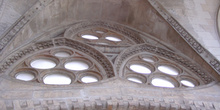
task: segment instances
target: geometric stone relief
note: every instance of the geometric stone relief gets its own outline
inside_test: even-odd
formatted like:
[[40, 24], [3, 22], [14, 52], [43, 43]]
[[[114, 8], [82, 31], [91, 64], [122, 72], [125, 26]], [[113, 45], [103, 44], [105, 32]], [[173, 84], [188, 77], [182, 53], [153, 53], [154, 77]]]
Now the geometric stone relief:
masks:
[[198, 41], [194, 39], [192, 35], [186, 31], [187, 30], [183, 28], [170, 14], [166, 11], [165, 10], [156, 0], [148, 0], [149, 2], [166, 21], [171, 25], [173, 29], [175, 29], [178, 34], [195, 50], [211, 67], [219, 74], [220, 74], [220, 62], [211, 54], [202, 46], [201, 45]]
[[25, 56], [29, 56], [46, 49], [52, 49], [56, 47], [60, 47], [64, 46], [72, 48], [83, 53], [88, 55], [98, 62], [101, 65], [105, 72], [107, 78], [110, 78], [115, 76], [113, 67], [111, 62], [101, 53], [95, 49], [85, 44], [81, 43], [80, 42], [64, 38], [55, 38], [55, 39], [48, 41], [41, 42], [27, 47], [24, 49], [22, 49], [15, 53], [10, 55], [6, 60], [5, 59], [0, 67], [0, 74], [1, 74], [9, 72], [8, 68], [11, 68], [15, 66], [15, 64], [17, 64], [23, 59], [28, 57]]
[[0, 100], [0, 109], [3, 110], [27, 110], [31, 109], [40, 110], [80, 110], [84, 109], [85, 110], [128, 110], [177, 110], [196, 110], [200, 109], [209, 110], [215, 110], [219, 109], [219, 103], [215, 102], [194, 101], [180, 100], [166, 99], [146, 98], [141, 98], [129, 96], [110, 96], [108, 97], [99, 97], [81, 98], [77, 98], [57, 99], [46, 99], [36, 100], [38, 99], [32, 100]]
[[153, 55], [155, 55], [161, 57], [165, 59], [168, 59], [172, 61], [173, 62], [177, 63], [177, 64], [182, 66], [191, 72], [191, 74], [193, 74], [197, 76], [204, 84], [208, 84], [216, 80], [211, 76], [197, 64], [182, 56], [172, 52], [155, 46], [147, 44], [141, 44], [139, 45], [138, 45], [128, 48], [122, 53], [118, 56], [115, 62], [116, 66], [116, 71], [120, 76], [125, 73], [123, 73], [123, 67], [125, 67], [125, 63], [132, 57], [136, 55], [140, 55], [142, 53], [147, 52]]

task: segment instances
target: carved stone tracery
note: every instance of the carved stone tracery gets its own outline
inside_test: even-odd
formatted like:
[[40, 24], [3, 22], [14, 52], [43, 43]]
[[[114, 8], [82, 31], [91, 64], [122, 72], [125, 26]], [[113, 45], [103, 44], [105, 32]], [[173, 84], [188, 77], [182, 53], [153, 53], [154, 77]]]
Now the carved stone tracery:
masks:
[[26, 55], [31, 54], [40, 50], [48, 49], [53, 47], [66, 46], [75, 49], [84, 53], [87, 54], [93, 58], [102, 65], [102, 66], [106, 72], [108, 78], [114, 77], [115, 76], [113, 67], [109, 60], [102, 54], [96, 50], [92, 48], [87, 45], [83, 44], [79, 42], [64, 38], [58, 38], [51, 41], [47, 41], [39, 43], [34, 44], [34, 45], [27, 48], [16, 53], [7, 59], [3, 64], [0, 69], [1, 73], [2, 74], [7, 71], [7, 69], [11, 66], [17, 61], [24, 58]]
[[137, 32], [131, 29], [124, 26], [122, 26], [118, 24], [109, 22], [101, 21], [83, 21], [85, 22], [82, 22], [78, 23], [73, 25], [75, 26], [71, 26], [73, 27], [67, 30], [66, 31], [64, 35], [64, 37], [65, 37], [69, 38], [68, 37], [76, 35], [78, 32], [84, 30], [89, 29], [95, 27], [101, 27], [105, 28], [109, 30], [115, 31], [122, 34], [126, 36], [136, 43], [137, 44], [144, 43], [145, 41], [141, 38], [140, 37]]
[[139, 45], [128, 48], [125, 52], [119, 55], [118, 59], [116, 59], [116, 68], [118, 73], [120, 73], [122, 72], [122, 68], [127, 59], [132, 56], [139, 53], [146, 52], [150, 52], [150, 53], [158, 55], [171, 60], [183, 66], [191, 71], [195, 74], [206, 84], [208, 84], [214, 81], [215, 79], [210, 76], [206, 71], [201, 69], [201, 67], [200, 67], [194, 63], [187, 59], [179, 55], [167, 50], [157, 47], [147, 44], [141, 44], [143, 45]]

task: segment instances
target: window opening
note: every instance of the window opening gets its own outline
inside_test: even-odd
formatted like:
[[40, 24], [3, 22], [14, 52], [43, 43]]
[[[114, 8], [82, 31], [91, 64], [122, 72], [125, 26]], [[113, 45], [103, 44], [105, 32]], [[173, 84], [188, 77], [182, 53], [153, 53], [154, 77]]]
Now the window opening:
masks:
[[133, 77], [128, 77], [127, 79], [130, 81], [137, 83], [143, 83], [139, 78]]
[[86, 63], [82, 61], [73, 61], [66, 63], [65, 66], [66, 69], [78, 71], [85, 70], [89, 68], [89, 65]]
[[153, 59], [149, 58], [143, 58], [144, 61], [152, 63], [155, 62]]
[[177, 69], [171, 66], [165, 65], [161, 65], [163, 66], [159, 66], [158, 69], [159, 70], [164, 73], [166, 74], [173, 75], [178, 75], [179, 73]]
[[181, 82], [184, 86], [191, 87], [195, 87], [195, 85], [191, 82], [187, 80], [181, 80]]
[[38, 69], [50, 69], [55, 67], [56, 65], [57, 64], [53, 61], [48, 59], [37, 59], [31, 62], [31, 67]]
[[94, 76], [85, 76], [83, 77], [82, 77], [81, 81], [85, 83], [91, 83], [99, 81], [98, 80], [98, 78]]
[[122, 41], [122, 40], [116, 37], [109, 36], [104, 39], [106, 39], [110, 41], [118, 42]]
[[175, 87], [172, 83], [164, 79], [156, 78], [154, 78], [151, 83], [153, 83], [151, 84], [158, 87], [162, 87], [173, 88]]
[[97, 30], [96, 33], [102, 34], [106, 32], [100, 31]]
[[130, 64], [130, 69], [134, 71], [135, 72], [143, 74], [150, 74], [151, 72], [151, 70], [145, 66], [137, 64], [132, 64], [131, 66]]
[[59, 52], [55, 53], [55, 56], [60, 57], [69, 57], [71, 55], [69, 53], [65, 52]]
[[30, 81], [34, 79], [35, 77], [32, 73], [26, 72], [18, 72], [15, 77], [17, 77], [15, 78], [23, 81]]
[[45, 84], [49, 84], [64, 85], [71, 84], [71, 78], [69, 76], [62, 74], [57, 73], [53, 74], [45, 75], [45, 76], [43, 80], [43, 81]]
[[96, 36], [92, 35], [82, 35], [82, 38], [91, 40], [95, 40], [100, 39]]

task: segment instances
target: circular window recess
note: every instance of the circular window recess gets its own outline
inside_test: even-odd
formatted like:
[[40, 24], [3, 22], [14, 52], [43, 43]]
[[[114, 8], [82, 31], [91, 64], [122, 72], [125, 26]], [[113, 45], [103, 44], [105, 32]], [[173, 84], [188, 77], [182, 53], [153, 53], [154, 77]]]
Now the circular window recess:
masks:
[[164, 79], [158, 78], [154, 78], [151, 83], [153, 83], [151, 84], [158, 87], [162, 87], [173, 88], [175, 87], [174, 84], [173, 84], [169, 81]]
[[130, 69], [135, 72], [143, 74], [150, 74], [151, 72], [151, 70], [145, 66], [137, 64], [132, 64], [131, 66], [130, 64]]
[[156, 62], [151, 58], [142, 58], [143, 60], [151, 63]]
[[60, 57], [69, 57], [71, 55], [67, 52], [58, 52], [54, 54], [55, 56]]
[[82, 35], [82, 38], [91, 40], [95, 40], [100, 39], [96, 36], [92, 35]]
[[81, 78], [81, 81], [84, 83], [89, 83], [98, 82], [98, 78], [94, 76], [85, 76]]
[[104, 45], [108, 45], [108, 43], [99, 42], [99, 43], [96, 44]]
[[49, 59], [37, 59], [35, 60], [34, 60], [30, 63], [31, 67], [38, 69], [50, 69], [55, 67], [56, 65], [57, 64], [53, 61]]
[[71, 78], [68, 76], [63, 74], [55, 73], [57, 74], [53, 74], [45, 75], [45, 76], [43, 80], [43, 81], [45, 84], [56, 85], [66, 85], [71, 84]]
[[137, 83], [143, 83], [141, 79], [134, 77], [128, 77], [127, 80]]
[[181, 82], [184, 86], [189, 87], [195, 87], [195, 85], [191, 82], [187, 80], [181, 80]]
[[105, 33], [105, 32], [98, 30], [94, 32], [101, 34]]
[[16, 79], [24, 81], [30, 81], [34, 79], [35, 77], [36, 76], [32, 73], [27, 71], [28, 72], [25, 71], [23, 72], [18, 72], [15, 76]]
[[161, 65], [163, 66], [159, 66], [158, 69], [162, 72], [169, 75], [178, 75], [179, 73], [178, 69], [175, 68], [171, 66], [165, 65]]
[[110, 41], [118, 42], [122, 41], [122, 40], [116, 37], [109, 36], [104, 38]]
[[66, 69], [72, 70], [79, 71], [85, 70], [89, 68], [89, 65], [86, 63], [82, 61], [72, 61], [70, 62], [69, 62], [64, 65]]
[[148, 55], [140, 55], [139, 57], [144, 61], [151, 63], [158, 61], [158, 58], [154, 56]]

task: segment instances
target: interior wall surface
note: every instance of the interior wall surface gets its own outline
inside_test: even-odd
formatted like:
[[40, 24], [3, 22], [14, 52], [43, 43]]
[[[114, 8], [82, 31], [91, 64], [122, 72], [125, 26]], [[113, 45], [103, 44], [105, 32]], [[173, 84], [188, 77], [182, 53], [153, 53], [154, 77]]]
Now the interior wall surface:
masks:
[[[32, 5], [28, 12], [25, 13], [26, 8], [22, 11], [17, 13], [25, 14], [20, 18], [20, 22], [4, 35], [11, 39], [3, 39], [8, 44], [1, 45], [2, 50], [0, 58], [1, 59], [0, 90], [0, 109], [5, 110], [24, 110], [35, 109], [40, 110], [44, 109], [55, 110], [69, 110], [73, 109], [86, 110], [122, 110], [126, 109], [135, 110], [141, 110], [175, 109], [188, 110], [205, 109], [216, 110], [220, 109], [220, 93], [218, 63], [208, 62], [203, 58], [212, 59], [204, 48], [204, 53], [200, 53], [194, 49], [181, 36], [177, 30], [173, 28], [153, 6], [150, 2], [141, 0], [118, 0], [114, 1], [104, 0], [58, 0], [42, 1], [26, 1], [20, 2], [19, 6], [25, 4]], [[54, 41], [63, 41], [58, 39], [71, 39], [79, 33], [94, 28], [102, 28], [119, 33], [131, 39], [133, 38], [136, 44], [131, 46], [148, 44], [153, 45], [158, 49], [159, 48], [166, 50], [162, 55], [169, 57], [176, 57], [170, 56], [165, 52], [171, 52], [182, 56], [196, 65], [190, 65], [187, 67], [196, 70], [195, 67], [199, 67], [204, 70], [206, 75], [201, 75], [205, 80], [208, 76], [213, 80], [208, 83], [194, 88], [166, 88], [156, 87], [146, 84], [140, 84], [132, 82], [119, 75], [120, 72], [117, 69], [117, 57], [114, 63], [97, 47], [87, 44], [83, 41], [75, 41], [86, 45], [87, 49], [83, 49], [85, 52], [94, 50], [95, 54], [99, 54], [106, 57], [97, 57], [97, 59], [108, 59], [112, 68], [111, 72], [115, 75], [95, 83], [87, 84], [82, 83], [74, 85], [50, 85], [21, 81], [9, 76], [10, 72], [15, 70], [17, 65], [21, 62], [34, 55], [32, 52], [16, 54], [30, 46], [37, 50], [41, 51], [40, 47], [54, 46], [58, 45]], [[126, 49], [123, 47], [117, 46], [121, 49], [115, 49], [118, 53], [119, 59], [124, 57], [120, 57]], [[104, 48], [105, 52], [112, 50], [115, 45], [113, 46], [104, 46], [99, 48]], [[39, 43], [53, 40], [52, 44], [48, 44], [35, 46]], [[206, 32], [213, 35], [210, 28]], [[202, 47], [199, 43], [193, 42], [198, 45], [194, 47]], [[197, 29], [195, 24], [192, 29]], [[4, 3], [10, 2], [2, 0]], [[16, 10], [18, 6], [13, 9]], [[9, 58], [16, 58], [13, 60]], [[147, 47], [143, 49], [149, 49]], [[178, 56], [177, 60], [180, 60]], [[192, 27], [186, 28], [191, 29]]]

